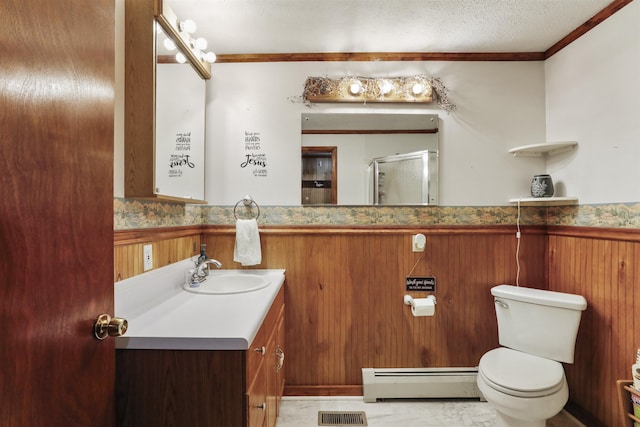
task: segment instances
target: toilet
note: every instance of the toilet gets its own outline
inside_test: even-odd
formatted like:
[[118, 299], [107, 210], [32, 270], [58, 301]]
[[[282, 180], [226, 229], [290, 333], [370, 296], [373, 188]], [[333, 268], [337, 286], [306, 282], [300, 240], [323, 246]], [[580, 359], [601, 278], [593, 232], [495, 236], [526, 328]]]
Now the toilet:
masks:
[[573, 363], [576, 338], [582, 312], [588, 306], [583, 296], [509, 285], [500, 285], [492, 288], [491, 293], [494, 298], [500, 347], [489, 351], [481, 357], [478, 368], [477, 385], [486, 400], [497, 410], [496, 427], [544, 427], [547, 420], [560, 412], [568, 400], [569, 392], [562, 363]]

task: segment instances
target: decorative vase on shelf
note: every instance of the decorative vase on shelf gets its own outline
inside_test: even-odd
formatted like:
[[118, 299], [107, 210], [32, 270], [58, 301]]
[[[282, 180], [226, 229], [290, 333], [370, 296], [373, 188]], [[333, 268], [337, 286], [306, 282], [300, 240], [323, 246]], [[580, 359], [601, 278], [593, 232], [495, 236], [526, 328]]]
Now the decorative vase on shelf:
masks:
[[554, 194], [554, 188], [552, 179], [550, 175], [546, 174], [539, 175], [535, 175], [532, 180], [531, 185], [531, 193], [532, 197], [552, 197]]

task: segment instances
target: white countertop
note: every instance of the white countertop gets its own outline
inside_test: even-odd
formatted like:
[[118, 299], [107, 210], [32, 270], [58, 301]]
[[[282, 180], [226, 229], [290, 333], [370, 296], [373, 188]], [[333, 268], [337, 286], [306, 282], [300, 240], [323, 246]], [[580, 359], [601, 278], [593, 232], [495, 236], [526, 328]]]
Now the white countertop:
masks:
[[116, 348], [121, 349], [224, 350], [246, 350], [255, 337], [284, 281], [285, 270], [214, 270], [212, 274], [217, 272], [264, 275], [271, 283], [260, 290], [245, 293], [212, 295], [192, 293], [182, 289], [185, 273], [194, 265], [190, 260], [186, 260], [115, 283], [115, 316], [127, 319], [129, 328], [124, 336], [116, 338]]

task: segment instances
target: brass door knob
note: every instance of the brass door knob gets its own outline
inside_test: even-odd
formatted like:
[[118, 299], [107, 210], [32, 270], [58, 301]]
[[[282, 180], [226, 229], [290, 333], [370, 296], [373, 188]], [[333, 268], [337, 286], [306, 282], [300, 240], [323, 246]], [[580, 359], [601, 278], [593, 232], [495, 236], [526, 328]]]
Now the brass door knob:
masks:
[[121, 318], [113, 318], [107, 314], [101, 314], [97, 319], [94, 325], [94, 336], [100, 340], [104, 340], [108, 336], [121, 336], [125, 334], [128, 328], [128, 320]]

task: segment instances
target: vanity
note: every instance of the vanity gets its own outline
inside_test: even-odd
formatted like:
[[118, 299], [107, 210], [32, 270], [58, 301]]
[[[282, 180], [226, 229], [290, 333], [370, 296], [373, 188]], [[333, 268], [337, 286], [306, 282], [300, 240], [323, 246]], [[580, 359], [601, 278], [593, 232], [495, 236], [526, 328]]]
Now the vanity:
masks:
[[264, 427], [275, 426], [284, 385], [284, 281], [284, 270], [217, 270], [211, 272], [211, 277], [227, 274], [257, 276], [269, 281], [268, 285], [254, 290], [237, 293], [196, 293], [183, 289], [185, 272], [194, 265], [189, 259], [116, 283], [115, 313], [128, 319], [129, 325], [126, 335], [116, 338], [116, 394], [118, 426], [166, 425], [244, 427]]

